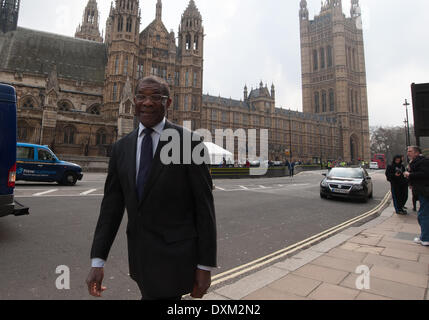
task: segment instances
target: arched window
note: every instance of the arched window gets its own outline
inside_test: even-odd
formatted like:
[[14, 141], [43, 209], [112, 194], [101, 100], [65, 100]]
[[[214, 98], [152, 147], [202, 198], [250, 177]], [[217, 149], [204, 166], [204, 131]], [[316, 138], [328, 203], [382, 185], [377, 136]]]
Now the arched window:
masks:
[[325, 67], [325, 50], [326, 49], [322, 48], [320, 50], [320, 63], [321, 69], [324, 69]]
[[358, 102], [358, 93], [359, 92], [355, 91], [355, 112], [358, 113], [359, 113]]
[[132, 30], [132, 18], [130, 17], [127, 18], [126, 27], [126, 32], [131, 32]]
[[115, 70], [115, 74], [118, 74], [119, 72], [119, 56], [116, 56], [115, 61], [115, 67], [114, 65]]
[[115, 101], [117, 100], [117, 96], [118, 88], [117, 83], [114, 83], [113, 86], [113, 93], [112, 100]]
[[318, 70], [318, 55], [317, 50], [314, 50], [313, 53], [313, 69], [314, 71]]
[[72, 111], [74, 108], [71, 102], [67, 100], [62, 100], [58, 102], [58, 109], [61, 111]]
[[75, 139], [76, 131], [75, 127], [72, 126], [68, 126], [64, 128], [64, 144], [75, 144]]
[[326, 91], [323, 90], [322, 93], [322, 111], [323, 113], [327, 112], [327, 95]]
[[128, 56], [125, 57], [124, 68], [123, 73], [124, 75], [128, 75], [128, 68], [129, 60]]
[[356, 51], [357, 50], [353, 49], [353, 54], [352, 52], [353, 58], [353, 70], [354, 70], [358, 69], [356, 67]]
[[315, 111], [315, 113], [319, 113], [320, 111], [320, 97], [319, 92], [315, 92], [314, 95]]
[[334, 91], [335, 90], [331, 89], [329, 91], [329, 107], [330, 105], [329, 109], [331, 112], [335, 111], [335, 98]]
[[191, 43], [192, 43], [191, 39], [191, 35], [189, 34], [187, 34], [186, 37], [186, 50], [190, 50], [191, 48]]
[[107, 143], [107, 135], [105, 130], [103, 129], [101, 129], [97, 131], [96, 136], [96, 144], [97, 146], [102, 145], [106, 145]]
[[123, 28], [123, 17], [119, 17], [118, 20], [118, 32], [122, 32]]
[[30, 96], [27, 96], [22, 99], [21, 107], [26, 108], [30, 108], [32, 109], [36, 107], [37, 106], [34, 98]]
[[87, 112], [90, 114], [95, 115], [99, 115], [101, 114], [100, 109], [100, 105], [98, 104], [94, 104], [96, 105], [93, 105], [89, 108]]
[[332, 48], [333, 47], [329, 46], [327, 48], [327, 63], [328, 69], [330, 66], [331, 68], [333, 64], [332, 53]]
[[18, 132], [17, 130], [18, 136], [18, 140], [21, 142], [28, 142], [31, 137], [32, 133], [33, 130], [35, 130], [31, 127], [29, 125], [26, 121], [22, 120], [19, 120], [17, 126], [18, 124]]
[[194, 50], [198, 50], [198, 38], [196, 35], [194, 38], [194, 44], [193, 48]]

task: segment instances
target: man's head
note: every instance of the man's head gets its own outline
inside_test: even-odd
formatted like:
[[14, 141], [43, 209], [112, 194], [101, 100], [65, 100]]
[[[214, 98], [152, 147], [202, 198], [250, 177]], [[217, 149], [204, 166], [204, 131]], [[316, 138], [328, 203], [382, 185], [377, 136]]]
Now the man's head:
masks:
[[148, 128], [152, 128], [161, 122], [166, 115], [168, 107], [171, 105], [170, 92], [168, 85], [165, 81], [157, 77], [151, 76], [139, 80], [136, 87], [134, 100], [135, 106], [135, 115], [144, 126]]
[[402, 156], [400, 155], [398, 155], [394, 157], [393, 162], [395, 164], [401, 164], [402, 162]]
[[414, 160], [423, 153], [420, 147], [415, 146], [411, 146], [409, 147], [408, 148], [407, 154], [409, 158], [409, 159]]

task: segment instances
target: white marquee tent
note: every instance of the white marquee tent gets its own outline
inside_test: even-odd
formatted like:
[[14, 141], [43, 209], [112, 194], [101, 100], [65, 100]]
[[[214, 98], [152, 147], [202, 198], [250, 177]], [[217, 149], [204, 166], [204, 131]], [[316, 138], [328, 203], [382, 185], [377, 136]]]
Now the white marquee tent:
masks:
[[219, 165], [223, 163], [223, 158], [225, 158], [228, 165], [229, 164], [233, 164], [234, 162], [234, 155], [230, 152], [211, 142], [204, 142], [204, 144], [208, 150], [209, 151], [210, 159], [210, 164], [213, 165]]

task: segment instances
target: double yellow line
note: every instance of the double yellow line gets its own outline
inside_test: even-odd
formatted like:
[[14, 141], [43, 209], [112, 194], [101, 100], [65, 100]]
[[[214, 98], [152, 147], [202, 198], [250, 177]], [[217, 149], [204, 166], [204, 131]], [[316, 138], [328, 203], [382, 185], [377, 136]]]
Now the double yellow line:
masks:
[[360, 221], [378, 213], [387, 203], [392, 193], [389, 191], [378, 206], [371, 210], [361, 215], [343, 223], [297, 243], [290, 246], [248, 263], [216, 275], [212, 277], [212, 286], [216, 285], [239, 276], [248, 272], [262, 267], [270, 263], [306, 247], [307, 247], [328, 237], [333, 234], [338, 232]]

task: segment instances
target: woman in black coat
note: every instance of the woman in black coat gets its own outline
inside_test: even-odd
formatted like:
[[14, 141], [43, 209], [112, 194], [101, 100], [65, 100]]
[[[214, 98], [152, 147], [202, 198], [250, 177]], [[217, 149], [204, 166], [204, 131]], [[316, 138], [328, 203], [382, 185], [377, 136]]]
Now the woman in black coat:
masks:
[[407, 213], [404, 207], [408, 199], [408, 181], [404, 178], [403, 174], [406, 170], [402, 162], [402, 156], [398, 155], [394, 157], [392, 164], [387, 167], [386, 172], [386, 176], [391, 185], [392, 196], [396, 213], [404, 215]]

